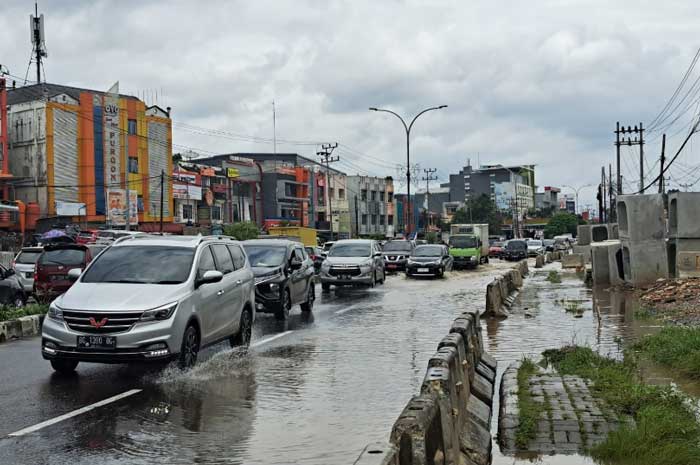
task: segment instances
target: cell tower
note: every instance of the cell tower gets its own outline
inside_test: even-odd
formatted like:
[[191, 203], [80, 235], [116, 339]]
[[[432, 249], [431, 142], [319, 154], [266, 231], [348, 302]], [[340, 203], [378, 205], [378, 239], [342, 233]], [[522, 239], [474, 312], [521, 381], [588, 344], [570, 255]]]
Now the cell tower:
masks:
[[38, 15], [38, 6], [35, 1], [35, 14], [30, 16], [30, 35], [33, 46], [33, 50], [34, 60], [36, 64], [36, 69], [37, 83], [41, 83], [41, 77], [42, 59], [48, 56], [45, 45], [44, 24], [44, 14]]

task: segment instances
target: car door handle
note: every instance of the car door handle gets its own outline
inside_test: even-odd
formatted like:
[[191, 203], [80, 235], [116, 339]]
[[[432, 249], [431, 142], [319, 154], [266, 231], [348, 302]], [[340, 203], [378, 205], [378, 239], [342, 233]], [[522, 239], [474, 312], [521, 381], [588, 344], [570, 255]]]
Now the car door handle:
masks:
[[220, 296], [224, 294], [225, 292], [226, 291], [222, 289], [217, 292], [217, 296]]
[[235, 284], [238, 285], [242, 284], [243, 281], [239, 279], [239, 280], [236, 281]]

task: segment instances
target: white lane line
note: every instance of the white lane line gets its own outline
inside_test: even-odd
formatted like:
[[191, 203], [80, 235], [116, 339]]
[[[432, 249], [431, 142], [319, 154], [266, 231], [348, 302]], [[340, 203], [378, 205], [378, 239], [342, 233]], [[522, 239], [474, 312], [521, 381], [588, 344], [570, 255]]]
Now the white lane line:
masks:
[[133, 389], [128, 391], [89, 405], [65, 414], [37, 424], [9, 434], [8, 437], [16, 437], [26, 435], [42, 429], [49, 426], [79, 415], [83, 414], [95, 409], [133, 395], [141, 392], [141, 389]]
[[350, 311], [360, 307], [364, 305], [366, 305], [366, 303], [361, 303], [359, 304], [355, 304], [340, 310], [339, 310], [333, 313], [337, 315], [343, 314]]
[[293, 332], [292, 330], [289, 330], [259, 341], [252, 344], [251, 343], [251, 347], [258, 347], [265, 344], [282, 337], [287, 335]]

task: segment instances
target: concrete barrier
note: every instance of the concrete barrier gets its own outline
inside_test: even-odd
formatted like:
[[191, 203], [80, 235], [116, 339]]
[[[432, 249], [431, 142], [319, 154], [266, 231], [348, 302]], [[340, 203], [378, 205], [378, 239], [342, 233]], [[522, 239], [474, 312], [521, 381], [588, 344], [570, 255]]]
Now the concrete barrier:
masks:
[[582, 255], [584, 260], [584, 264], [588, 264], [591, 263], [591, 246], [598, 242], [592, 242], [591, 245], [574, 245], [573, 248], [573, 254], [578, 254]]
[[668, 232], [669, 238], [678, 239], [700, 239], [700, 221], [697, 220], [700, 218], [700, 193], [696, 192], [677, 192], [668, 194]]
[[517, 296], [518, 289], [523, 286], [523, 277], [527, 275], [529, 271], [528, 267], [527, 260], [522, 260], [516, 264], [513, 269], [496, 278], [487, 285], [486, 294], [486, 308], [483, 316], [507, 317], [509, 308]]
[[619, 238], [633, 242], [648, 241], [663, 241], [666, 227], [664, 194], [642, 194], [640, 195], [620, 195], [617, 199], [618, 228]]
[[621, 246], [619, 240], [609, 240], [607, 241], [592, 244], [592, 280], [593, 284], [606, 284], [619, 285], [623, 283], [623, 275], [621, 275]]
[[582, 246], [586, 245], [590, 245], [592, 241], [591, 229], [591, 225], [578, 225], [577, 230], [577, 244]]
[[622, 238], [621, 242], [624, 277], [625, 282], [634, 286], [648, 284], [653, 282], [660, 278], [667, 278], [669, 274], [668, 269], [667, 247], [665, 241], [661, 240], [638, 241], [633, 242]]
[[447, 336], [440, 341], [437, 352], [429, 359], [428, 366], [419, 394], [410, 400], [393, 425], [388, 444], [377, 443], [368, 445], [357, 460], [355, 465], [404, 465], [453, 464], [486, 465], [491, 462], [491, 437], [489, 431], [496, 374], [496, 360], [484, 352], [479, 313], [474, 310], [461, 313], [454, 321]]
[[543, 268], [545, 263], [546, 257], [543, 255], [538, 255], [535, 260], [535, 268]]
[[41, 327], [44, 319], [44, 315], [30, 315], [18, 319], [0, 322], [0, 343], [19, 338], [36, 336], [41, 334]]
[[585, 266], [584, 258], [582, 254], [573, 254], [569, 254], [563, 255], [562, 260], [562, 268], [581, 268]]

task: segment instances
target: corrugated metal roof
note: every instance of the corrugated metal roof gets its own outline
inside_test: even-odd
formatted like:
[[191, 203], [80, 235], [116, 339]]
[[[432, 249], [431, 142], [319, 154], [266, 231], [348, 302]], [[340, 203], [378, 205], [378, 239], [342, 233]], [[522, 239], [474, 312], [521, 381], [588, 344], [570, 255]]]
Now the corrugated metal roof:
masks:
[[[47, 83], [41, 83], [12, 89], [8, 89], [7, 105], [11, 105], [43, 99], [45, 95], [49, 98], [62, 94], [66, 94], [77, 100], [80, 98], [80, 93], [85, 92], [104, 96], [106, 92], [95, 90], [55, 84]], [[121, 94], [120, 97], [138, 100], [137, 97]]]

